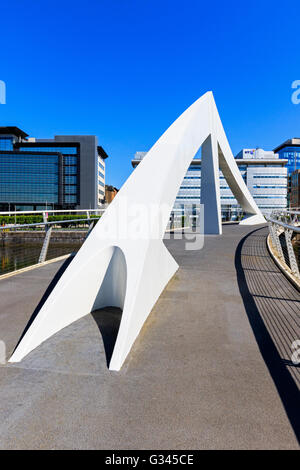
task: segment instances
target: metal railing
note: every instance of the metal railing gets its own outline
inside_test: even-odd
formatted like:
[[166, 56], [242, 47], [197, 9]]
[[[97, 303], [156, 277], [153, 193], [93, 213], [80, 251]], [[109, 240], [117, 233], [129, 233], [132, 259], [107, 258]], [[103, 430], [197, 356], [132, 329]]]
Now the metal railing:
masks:
[[16, 210], [2, 211], [0, 212], [0, 216], [5, 215], [14, 215], [33, 214], [51, 214], [49, 213], [55, 214], [64, 213], [62, 214], [71, 213], [77, 214], [80, 213], [103, 213], [107, 207], [108, 205], [109, 204], [104, 204], [100, 207], [102, 208], [94, 209], [47, 209], [32, 211], [20, 211]]
[[276, 210], [271, 213], [270, 217], [266, 217], [269, 227], [269, 231], [273, 249], [276, 253], [276, 257], [278, 257], [282, 264], [286, 266], [297, 279], [300, 279], [300, 274], [299, 270], [300, 266], [300, 211], [288, 210]]
[[0, 212], [0, 275], [52, 259], [78, 251], [83, 242], [87, 237], [103, 213], [105, 209], [89, 209], [87, 210], [64, 210], [34, 211]]

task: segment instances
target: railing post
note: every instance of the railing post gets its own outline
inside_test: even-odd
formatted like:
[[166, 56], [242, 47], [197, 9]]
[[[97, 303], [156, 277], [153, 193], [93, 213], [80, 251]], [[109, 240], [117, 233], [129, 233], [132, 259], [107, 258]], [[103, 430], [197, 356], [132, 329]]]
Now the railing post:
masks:
[[272, 241], [274, 247], [278, 253], [279, 259], [280, 257], [283, 261], [284, 259], [284, 257], [281, 244], [280, 241], [277, 231], [277, 226], [274, 224], [273, 223], [269, 223], [269, 229]]
[[86, 235], [84, 239], [85, 240], [87, 239], [91, 232], [94, 226], [94, 221], [92, 221], [89, 225], [89, 227]]
[[294, 250], [292, 243], [292, 240], [293, 230], [289, 229], [285, 229], [284, 231], [285, 233], [285, 237], [287, 248], [289, 258], [290, 266], [292, 272], [296, 277], [300, 278], [300, 275], [298, 266]]
[[50, 240], [52, 231], [52, 224], [50, 227], [47, 225], [45, 225], [45, 231], [46, 231], [44, 240], [42, 248], [40, 254], [38, 263], [42, 263], [45, 262], [48, 250]]
[[175, 226], [175, 222], [174, 219], [175, 217], [173, 211], [170, 216], [170, 230], [174, 230]]
[[272, 242], [273, 247], [276, 248], [276, 241], [274, 233], [273, 226], [272, 222], [269, 222], [268, 224], [269, 228], [269, 232]]

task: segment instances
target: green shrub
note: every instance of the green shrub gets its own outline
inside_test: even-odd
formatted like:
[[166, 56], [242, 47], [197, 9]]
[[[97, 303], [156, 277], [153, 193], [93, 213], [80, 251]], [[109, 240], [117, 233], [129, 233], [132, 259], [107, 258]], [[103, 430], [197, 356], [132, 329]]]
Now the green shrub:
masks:
[[[15, 222], [20, 225], [31, 224], [43, 222], [43, 215], [39, 214], [33, 215], [35, 214], [21, 214], [16, 216], [12, 215], [11, 216], [7, 215], [0, 215], [0, 225], [15, 224]], [[59, 215], [51, 215], [47, 218], [49, 222], [57, 222], [57, 225], [61, 225], [61, 227], [75, 227], [76, 225], [80, 225], [80, 221], [86, 218], [86, 214], [63, 214]], [[72, 219], [74, 222], [59, 224], [59, 222], [63, 221], [67, 221]], [[99, 216], [93, 214], [89, 217], [97, 219]]]

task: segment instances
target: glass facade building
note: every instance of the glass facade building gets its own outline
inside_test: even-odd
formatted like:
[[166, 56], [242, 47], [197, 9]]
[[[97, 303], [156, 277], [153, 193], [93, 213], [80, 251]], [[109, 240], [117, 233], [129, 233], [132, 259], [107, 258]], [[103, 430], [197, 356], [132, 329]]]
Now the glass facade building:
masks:
[[0, 148], [1, 152], [3, 150], [7, 151], [6, 150], [10, 151], [14, 149], [13, 148], [14, 142], [13, 137], [1, 137], [0, 140]]
[[290, 207], [294, 209], [299, 210], [300, 206], [300, 170], [296, 170], [291, 174], [290, 179]]
[[8, 204], [12, 208], [21, 209], [25, 206], [34, 207], [47, 204], [49, 208], [56, 207], [61, 204], [61, 199], [60, 184], [62, 164], [62, 155], [58, 153], [41, 153], [37, 154], [29, 152], [22, 152], [14, 151], [10, 152], [0, 151], [0, 208]]
[[62, 179], [61, 183], [62, 199], [60, 203], [66, 208], [74, 208], [80, 204], [80, 188], [79, 184], [80, 166], [80, 144], [78, 143], [72, 145], [53, 142], [24, 142], [14, 145], [20, 151], [29, 151], [40, 154], [44, 152], [52, 152], [54, 153], [59, 152], [62, 156]]
[[275, 148], [274, 151], [279, 154], [279, 158], [283, 159], [287, 159], [288, 161], [287, 167], [289, 176], [293, 172], [300, 169], [300, 138], [293, 138], [286, 141], [280, 145]]
[[105, 198], [105, 160], [108, 156], [98, 143], [96, 136], [56, 136], [52, 139], [27, 139], [28, 135], [16, 127], [0, 127], [0, 210], [9, 210], [14, 207], [19, 210], [57, 209], [87, 209], [100, 207]]

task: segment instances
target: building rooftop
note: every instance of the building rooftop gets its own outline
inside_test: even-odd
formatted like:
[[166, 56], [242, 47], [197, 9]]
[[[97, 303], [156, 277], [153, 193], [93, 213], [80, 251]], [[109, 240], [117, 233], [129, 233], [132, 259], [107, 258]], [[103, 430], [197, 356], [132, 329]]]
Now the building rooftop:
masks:
[[291, 146], [299, 147], [300, 145], [300, 138], [295, 137], [290, 139], [289, 139], [284, 142], [274, 149], [274, 152], [277, 152], [286, 147]]
[[102, 147], [103, 146], [97, 146], [98, 154], [102, 159], [104, 159], [108, 158], [108, 155], [107, 154]]
[[261, 148], [257, 147], [258, 148], [245, 148], [241, 149], [239, 153], [235, 156], [235, 159], [260, 160], [268, 160], [279, 159], [279, 155], [278, 154], [268, 150], [267, 151]]
[[0, 135], [15, 135], [13, 136], [24, 138], [28, 137], [28, 134], [23, 131], [17, 127], [13, 126], [0, 126]]
[[266, 159], [254, 159], [236, 158], [235, 160], [237, 164], [257, 165], [260, 164], [262, 165], [267, 164], [272, 164], [285, 165], [287, 162], [288, 164], [288, 159], [264, 158]]

